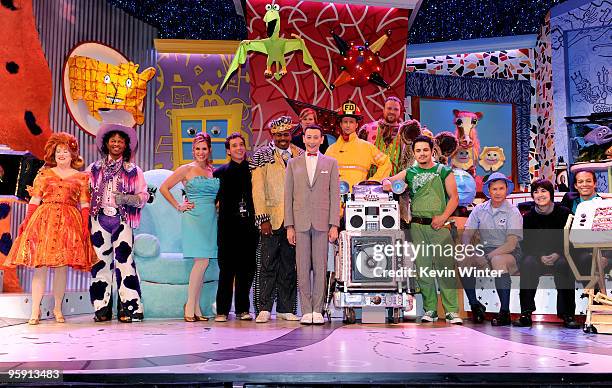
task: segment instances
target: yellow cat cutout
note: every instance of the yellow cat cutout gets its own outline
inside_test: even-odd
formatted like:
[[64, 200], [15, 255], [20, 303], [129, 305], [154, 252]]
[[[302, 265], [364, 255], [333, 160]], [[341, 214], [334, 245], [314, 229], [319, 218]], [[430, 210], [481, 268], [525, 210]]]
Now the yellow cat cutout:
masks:
[[73, 56], [68, 59], [70, 90], [71, 98], [75, 101], [82, 99], [86, 104], [90, 113], [98, 120], [103, 120], [97, 111], [101, 108], [106, 108], [116, 110], [124, 110], [132, 114], [136, 123], [140, 125], [144, 123], [144, 116], [142, 111], [143, 101], [146, 95], [146, 83], [153, 78], [156, 72], [151, 66], [138, 75], [139, 65], [131, 62], [114, 65], [106, 63], [85, 56]]

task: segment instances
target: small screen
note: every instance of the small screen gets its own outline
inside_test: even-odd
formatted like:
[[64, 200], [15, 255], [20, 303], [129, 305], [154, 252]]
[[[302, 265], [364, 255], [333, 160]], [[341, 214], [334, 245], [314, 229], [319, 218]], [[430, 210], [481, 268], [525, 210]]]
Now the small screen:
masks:
[[379, 213], [379, 207], [366, 207], [366, 215], [378, 215]]

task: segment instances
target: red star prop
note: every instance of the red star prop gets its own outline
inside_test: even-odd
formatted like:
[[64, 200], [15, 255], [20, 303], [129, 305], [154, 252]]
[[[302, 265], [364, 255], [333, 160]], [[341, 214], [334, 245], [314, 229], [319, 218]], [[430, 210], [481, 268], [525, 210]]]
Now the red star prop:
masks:
[[381, 69], [381, 64], [379, 56], [379, 51], [385, 43], [392, 32], [389, 30], [386, 34], [382, 36], [371, 45], [366, 41], [363, 46], [356, 45], [350, 41], [350, 45], [339, 36], [332, 31], [332, 36], [340, 53], [342, 56], [340, 68], [341, 72], [334, 82], [329, 86], [332, 90], [336, 87], [349, 83], [353, 86], [363, 86], [370, 82], [385, 88], [391, 87], [383, 78], [380, 73]]

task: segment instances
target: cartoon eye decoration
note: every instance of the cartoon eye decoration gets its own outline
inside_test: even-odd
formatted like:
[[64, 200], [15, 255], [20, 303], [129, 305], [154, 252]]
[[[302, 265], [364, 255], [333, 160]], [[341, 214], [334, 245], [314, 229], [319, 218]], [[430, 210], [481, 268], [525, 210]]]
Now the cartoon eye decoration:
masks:
[[278, 11], [280, 10], [280, 6], [277, 4], [273, 4], [272, 7], [272, 9], [276, 10], [274, 11]]
[[190, 126], [187, 130], [188, 135], [193, 136], [195, 136], [197, 132], [197, 130], [195, 128], [191, 127]]
[[461, 119], [457, 119], [455, 122], [455, 123], [457, 126], [461, 126], [462, 125], [462, 121]]
[[104, 83], [109, 84], [111, 82], [111, 78], [110, 75], [106, 74], [104, 77]]
[[132, 79], [131, 78], [127, 78], [126, 82], [126, 86], [127, 88], [131, 88], [133, 83]]
[[265, 7], [266, 11], [270, 11], [272, 8], [272, 4], [267, 4]]

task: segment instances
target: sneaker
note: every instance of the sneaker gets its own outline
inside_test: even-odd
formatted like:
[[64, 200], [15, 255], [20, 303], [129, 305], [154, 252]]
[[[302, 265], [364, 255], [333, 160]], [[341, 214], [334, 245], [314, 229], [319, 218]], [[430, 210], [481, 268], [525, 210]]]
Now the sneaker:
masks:
[[462, 319], [457, 312], [448, 312], [445, 317], [447, 323], [458, 325], [462, 325], [463, 324], [463, 320]]
[[215, 316], [214, 322], [227, 322], [228, 318], [228, 316], [223, 314], [219, 314]]
[[315, 312], [311, 315], [313, 315], [313, 321], [312, 319], [313, 324], [317, 325], [321, 325], [325, 323], [324, 318], [322, 314], [317, 312]]
[[245, 321], [249, 321], [253, 320], [253, 316], [249, 313], [247, 312], [245, 312], [238, 315], [239, 320]]
[[425, 313], [421, 318], [421, 322], [434, 322], [438, 320], [438, 317], [437, 312], [431, 310], [426, 312]]
[[307, 313], [303, 315], [300, 321], [301, 324], [309, 325], [313, 323], [313, 314], [311, 313]]
[[277, 313], [276, 315], [277, 319], [279, 319], [289, 321], [300, 321], [300, 318], [294, 314], [292, 313]]
[[270, 319], [271, 314], [270, 313], [269, 311], [262, 311], [257, 315], [256, 319], [256, 323], [267, 323]]

